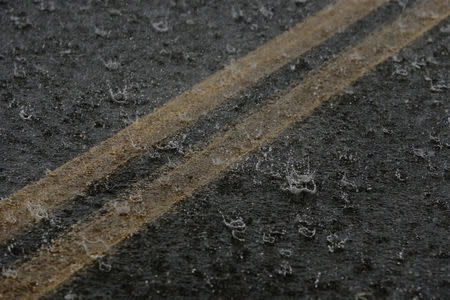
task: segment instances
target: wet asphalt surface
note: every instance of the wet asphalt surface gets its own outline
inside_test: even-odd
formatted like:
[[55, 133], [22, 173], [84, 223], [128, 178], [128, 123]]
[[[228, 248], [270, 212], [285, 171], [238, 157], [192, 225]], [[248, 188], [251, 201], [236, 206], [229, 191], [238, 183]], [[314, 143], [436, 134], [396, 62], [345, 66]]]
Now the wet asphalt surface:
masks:
[[[44, 298], [52, 299], [199, 298], [266, 298], [273, 297], [336, 298], [445, 299], [450, 296], [449, 221], [450, 136], [449, 67], [450, 22], [446, 20], [391, 59], [383, 63], [262, 149], [251, 155], [192, 197], [180, 203], [170, 212], [118, 246], [114, 253], [89, 266]], [[5, 197], [98, 143], [235, 59], [244, 55], [326, 5], [329, 1], [170, 1], [132, 2], [99, 1], [70, 3], [55, 1], [2, 1], [0, 5], [0, 105], [0, 197]], [[223, 131], [267, 98], [304, 77], [309, 71], [346, 47], [355, 43], [380, 24], [396, 16], [407, 1], [398, 1], [381, 8], [351, 28], [304, 55], [202, 120], [198, 124], [159, 146], [107, 182], [100, 182], [49, 219], [5, 245], [0, 245], [2, 267], [7, 267], [16, 259], [27, 260], [37, 248], [124, 191], [132, 183], [153, 174], [163, 164], [177, 164], [195, 143], [206, 142], [211, 134]], [[293, 194], [289, 190], [289, 179], [294, 173], [309, 175], [318, 189], [316, 193]], [[110, 91], [126, 91], [126, 104], [117, 103], [110, 97]]]

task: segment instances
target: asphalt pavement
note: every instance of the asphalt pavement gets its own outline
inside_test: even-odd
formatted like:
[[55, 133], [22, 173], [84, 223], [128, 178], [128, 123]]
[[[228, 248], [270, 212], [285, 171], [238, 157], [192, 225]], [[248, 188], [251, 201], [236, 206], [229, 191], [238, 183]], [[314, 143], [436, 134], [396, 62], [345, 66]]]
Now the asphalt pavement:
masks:
[[[445, 299], [450, 296], [449, 223], [449, 178], [450, 136], [449, 67], [450, 23], [448, 17], [395, 55], [377, 66], [258, 150], [251, 153], [215, 179], [122, 242], [45, 295], [44, 299], [250, 298], [397, 299]], [[211, 75], [321, 10], [332, 1], [200, 1], [83, 1], [74, 3], [61, 1], [4, 1], [0, 2], [0, 197], [6, 198], [103, 141]], [[250, 113], [259, 109], [271, 98], [282, 97], [284, 91], [308, 77], [311, 72], [362, 40], [379, 27], [394, 20], [417, 1], [391, 1], [263, 79], [204, 116], [196, 123], [157, 145], [105, 179], [95, 183], [77, 197], [13, 239], [0, 245], [2, 278], [14, 277], [13, 266], [29, 261], [41, 247], [46, 247], [77, 223], [87, 218], [146, 178], [157, 179], [161, 173], [174, 169], [215, 137], [224, 133]], [[305, 190], [298, 193], [299, 181]]]

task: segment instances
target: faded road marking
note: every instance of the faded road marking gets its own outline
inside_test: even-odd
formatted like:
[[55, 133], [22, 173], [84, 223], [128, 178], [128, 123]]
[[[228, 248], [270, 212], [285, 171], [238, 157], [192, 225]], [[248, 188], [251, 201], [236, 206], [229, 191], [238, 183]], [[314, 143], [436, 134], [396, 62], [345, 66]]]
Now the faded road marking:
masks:
[[76, 272], [149, 223], [153, 221], [166, 212], [176, 203], [190, 196], [196, 191], [218, 177], [233, 164], [277, 136], [284, 130], [303, 118], [321, 104], [346, 87], [428, 30], [450, 15], [448, 0], [420, 0], [412, 7], [405, 10], [394, 22], [385, 25], [358, 44], [340, 54], [329, 63], [310, 74], [304, 81], [278, 100], [268, 104], [260, 110], [249, 116], [224, 135], [215, 139], [208, 147], [172, 171], [134, 191], [129, 199], [123, 199], [126, 210], [118, 210], [112, 206], [107, 213], [90, 222], [76, 226], [64, 236], [54, 241], [48, 248], [42, 250], [28, 262], [18, 267], [16, 271], [16, 278], [7, 278], [0, 282], [0, 295], [9, 299], [18, 299], [23, 298], [34, 299], [44, 294], [72, 276]]

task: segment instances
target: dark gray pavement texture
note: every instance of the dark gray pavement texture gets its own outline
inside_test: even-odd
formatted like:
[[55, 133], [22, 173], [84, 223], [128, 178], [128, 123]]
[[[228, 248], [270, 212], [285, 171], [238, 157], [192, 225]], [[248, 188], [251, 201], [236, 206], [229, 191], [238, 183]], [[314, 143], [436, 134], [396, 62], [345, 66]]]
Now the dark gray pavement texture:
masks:
[[[450, 297], [449, 221], [450, 137], [449, 65], [450, 21], [446, 20], [391, 59], [382, 64], [265, 147], [234, 167], [222, 177], [119, 246], [116, 252], [87, 267], [75, 277], [45, 297], [49, 299], [210, 298], [269, 298], [273, 296], [334, 299], [339, 298], [446, 299]], [[96, 1], [74, 2], [52, 1], [4, 1], [0, 2], [0, 196], [5, 197], [93, 146], [230, 62], [262, 44], [326, 5], [329, 1], [138, 1]], [[8, 266], [16, 259], [28, 259], [37, 248], [123, 191], [129, 184], [145, 177], [167, 162], [176, 164], [194, 143], [206, 141], [212, 133], [222, 131], [271, 95], [306, 76], [309, 71], [346, 47], [355, 43], [383, 22], [395, 17], [410, 1], [393, 1], [346, 31], [288, 65], [170, 141], [153, 150], [107, 182], [101, 182], [48, 220], [7, 245], [0, 245], [2, 266]], [[308, 175], [310, 187], [317, 185], [317, 193], [296, 195], [289, 191], [289, 182], [296, 174]], [[126, 93], [125, 104], [113, 102], [109, 90]], [[233, 228], [238, 222], [245, 225], [245, 230]]]
[[[1, 121], [2, 155], [0, 169], [0, 197], [4, 197], [71, 159], [133, 122], [226, 65], [232, 60], [242, 56], [322, 8], [331, 1], [311, 1], [297, 7], [293, 1], [177, 1], [44, 1], [0, 1], [1, 23], [0, 45]], [[114, 102], [111, 98], [110, 90], [114, 93], [124, 92], [127, 98], [124, 104]]]

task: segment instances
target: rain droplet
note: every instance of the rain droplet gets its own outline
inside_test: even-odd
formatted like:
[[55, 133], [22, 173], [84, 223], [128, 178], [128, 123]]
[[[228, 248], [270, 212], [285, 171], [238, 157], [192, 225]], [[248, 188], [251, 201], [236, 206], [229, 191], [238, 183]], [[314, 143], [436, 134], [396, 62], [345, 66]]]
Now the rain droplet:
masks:
[[123, 216], [123, 215], [127, 215], [130, 213], [131, 209], [128, 202], [126, 201], [122, 202], [115, 202], [113, 205], [117, 214]]
[[159, 32], [164, 33], [169, 31], [169, 26], [167, 20], [162, 20], [158, 22], [154, 22], [153, 21], [152, 26], [155, 30]]
[[278, 274], [279, 274], [284, 276], [291, 275], [293, 272], [292, 268], [288, 261], [282, 261], [278, 270], [277, 269]]
[[84, 249], [86, 253], [90, 258], [95, 259], [103, 257], [105, 252], [109, 250], [109, 246], [102, 240], [100, 239], [93, 241], [88, 240], [85, 237], [81, 243], [81, 245]]
[[273, 244], [275, 241], [275, 237], [274, 237], [269, 234], [263, 233], [263, 242]]
[[347, 236], [345, 239], [340, 239], [338, 235], [335, 233], [333, 234], [328, 235], [326, 239], [327, 239], [328, 247], [329, 252], [333, 253], [344, 249], [344, 246], [347, 240], [348, 240]]
[[279, 252], [281, 256], [287, 257], [291, 257], [292, 255], [292, 250], [290, 249], [286, 249], [283, 248], [279, 249]]
[[13, 215], [10, 213], [9, 213], [6, 218], [6, 221], [11, 224], [15, 224], [17, 221], [17, 220], [14, 215]]
[[26, 206], [30, 214], [38, 220], [44, 219], [48, 219], [48, 214], [46, 210], [41, 204], [37, 203], [26, 202]]
[[304, 226], [300, 226], [298, 230], [299, 233], [304, 236], [308, 238], [312, 238], [314, 237], [316, 233], [316, 229], [311, 230]]
[[17, 276], [17, 271], [9, 268], [2, 268], [2, 275], [3, 277], [15, 279]]

